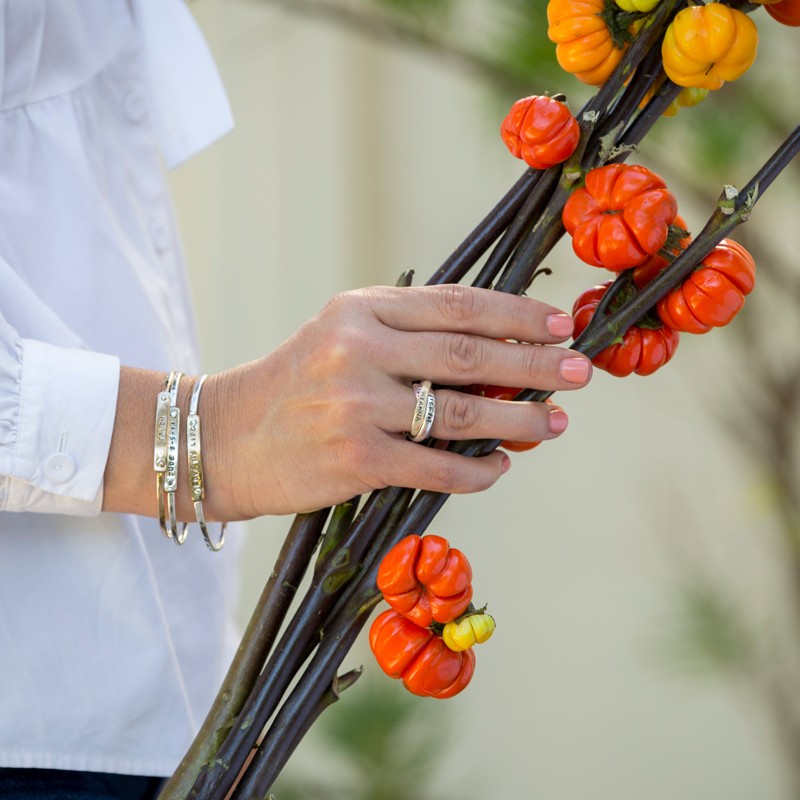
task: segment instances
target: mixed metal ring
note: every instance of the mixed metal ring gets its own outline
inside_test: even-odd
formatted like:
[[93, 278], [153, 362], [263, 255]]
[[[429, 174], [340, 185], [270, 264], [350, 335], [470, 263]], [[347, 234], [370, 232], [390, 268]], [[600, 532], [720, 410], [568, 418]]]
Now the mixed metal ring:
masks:
[[436, 407], [435, 396], [431, 388], [431, 381], [425, 380], [412, 384], [416, 395], [416, 403], [410, 429], [407, 435], [411, 442], [423, 442], [430, 434], [435, 415]]

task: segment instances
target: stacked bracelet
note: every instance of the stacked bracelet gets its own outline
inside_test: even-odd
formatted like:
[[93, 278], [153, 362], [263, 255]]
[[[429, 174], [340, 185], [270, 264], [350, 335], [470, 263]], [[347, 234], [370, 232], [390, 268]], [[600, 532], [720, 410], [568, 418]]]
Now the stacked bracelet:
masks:
[[191, 396], [189, 412], [186, 422], [187, 450], [187, 459], [191, 497], [194, 507], [197, 521], [207, 546], [215, 552], [221, 549], [224, 545], [226, 523], [222, 523], [218, 539], [216, 543], [212, 540], [207, 528], [203, 508], [203, 502], [205, 495], [205, 488], [202, 461], [200, 419], [198, 415], [198, 408], [200, 393], [207, 375], [202, 375], [194, 385]]
[[[185, 542], [188, 532], [188, 524], [184, 523], [179, 534], [176, 509], [180, 436], [180, 409], [177, 404], [178, 392], [182, 373], [173, 371], [169, 374], [162, 391], [157, 395], [154, 441], [154, 470], [156, 475], [159, 521], [163, 534], [180, 546]], [[205, 490], [202, 461], [200, 423], [198, 408], [200, 393], [207, 375], [201, 375], [192, 389], [189, 411], [186, 422], [187, 456], [190, 493], [198, 523], [207, 546], [214, 552], [218, 551], [224, 546], [226, 522], [222, 524], [218, 540], [214, 542], [209, 534], [203, 510]]]

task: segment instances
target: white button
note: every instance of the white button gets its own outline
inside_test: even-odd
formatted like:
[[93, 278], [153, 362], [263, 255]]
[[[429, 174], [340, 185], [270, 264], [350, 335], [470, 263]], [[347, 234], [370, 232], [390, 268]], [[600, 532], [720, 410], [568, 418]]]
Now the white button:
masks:
[[53, 453], [44, 461], [44, 473], [48, 480], [55, 484], [61, 484], [70, 480], [74, 475], [76, 468], [73, 458], [67, 453]]
[[166, 225], [159, 221], [153, 221], [150, 225], [150, 237], [158, 253], [163, 253], [170, 247], [171, 241], [170, 231]]
[[123, 111], [126, 117], [130, 122], [139, 123], [145, 119], [147, 115], [147, 109], [144, 97], [138, 90], [132, 89], [126, 93], [123, 98], [122, 105]]

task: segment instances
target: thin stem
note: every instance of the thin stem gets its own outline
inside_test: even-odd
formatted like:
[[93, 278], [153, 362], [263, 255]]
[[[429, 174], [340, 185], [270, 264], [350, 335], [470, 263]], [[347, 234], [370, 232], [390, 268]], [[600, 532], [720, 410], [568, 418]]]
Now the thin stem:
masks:
[[[339, 700], [343, 692], [356, 683], [363, 673], [363, 665], [338, 676], [334, 676], [317, 703], [303, 714], [303, 719], [296, 722], [279, 740], [271, 758], [272, 774], [270, 778], [270, 786], [310, 728], [324, 711]], [[255, 796], [250, 788], [245, 790], [241, 785], [247, 775], [247, 784], [251, 783], [259, 764], [258, 750], [252, 752], [253, 761], [249, 761], [240, 776], [235, 789], [230, 795], [231, 798], [251, 798]], [[266, 794], [271, 787], [267, 786], [262, 795], [265, 799], [274, 797]], [[255, 761], [255, 770], [250, 767]], [[241, 794], [244, 789], [246, 794]]]
[[419, 492], [413, 508], [425, 508], [427, 513], [420, 514], [406, 508], [414, 490], [408, 489], [404, 498], [406, 504], [385, 523], [366, 557], [360, 573], [347, 588], [322, 628], [322, 641], [305, 673], [300, 679], [294, 692], [282, 707], [259, 746], [254, 762], [231, 798], [248, 798], [267, 791], [300, 740], [291, 733], [296, 727], [307, 728], [310, 724], [309, 717], [316, 713], [314, 702], [320, 685], [324, 685], [331, 670], [336, 670], [381, 597], [376, 587], [378, 568], [384, 554], [393, 544], [409, 533], [409, 524], [421, 535], [448, 495]]
[[[627, 125], [616, 141], [617, 146], [623, 149], [640, 143], [652, 127], [661, 117], [668, 107], [681, 91], [681, 87], [674, 84], [670, 80], [665, 80], [660, 89], [648, 103], [644, 110], [637, 114], [631, 123]], [[624, 159], [620, 156], [609, 159], [613, 161], [620, 161]]]
[[230, 800], [243, 800], [254, 797], [264, 797], [299, 741], [291, 733], [295, 726], [307, 727], [309, 718], [318, 704], [320, 693], [347, 653], [381, 597], [376, 587], [378, 568], [384, 552], [411, 532], [423, 533], [430, 522], [449, 496], [443, 493], [419, 492], [408, 511], [400, 516], [399, 523], [393, 530], [385, 531], [376, 547], [372, 548], [359, 576], [348, 588], [348, 596], [342, 598], [343, 604], [340, 613], [332, 613], [325, 626], [323, 639], [306, 671], [276, 717], [246, 774]]
[[339, 547], [356, 514], [359, 498], [357, 497], [338, 505], [333, 510], [330, 522], [325, 532], [319, 551], [315, 565], [315, 571], [320, 571], [329, 563], [333, 555], [334, 550]]
[[[395, 534], [400, 521], [404, 518], [411, 502], [415, 490], [406, 487], [392, 504], [391, 513], [377, 531], [365, 530], [362, 534], [369, 537], [369, 547], [365, 554], [360, 566], [359, 571], [340, 595], [322, 626], [324, 630], [342, 611], [345, 606], [351, 602], [352, 596], [365, 588], [365, 575], [384, 555], [397, 540], [402, 537]], [[375, 586], [375, 580], [372, 580], [371, 587]]]
[[260, 734], [277, 707], [294, 676], [318, 643], [322, 624], [337, 599], [339, 593], [356, 574], [373, 535], [391, 515], [394, 504], [406, 489], [390, 487], [370, 496], [356, 519], [338, 545], [332, 549], [324, 563], [318, 562], [311, 585], [288, 625], [264, 669], [256, 681], [237, 719], [211, 763], [205, 764], [195, 780], [190, 796], [201, 798], [223, 797], [229, 791]]
[[511, 258], [495, 288], [499, 291], [519, 294], [526, 290], [536, 270], [564, 233], [564, 229], [561, 220], [561, 212], [571, 190], [562, 184], [558, 186], [546, 208], [540, 215], [536, 225]]
[[523, 205], [528, 195], [536, 185], [541, 175], [540, 171], [528, 169], [492, 210], [475, 228], [464, 241], [448, 258], [427, 282], [427, 285], [459, 282], [476, 263], [509, 224]]
[[[618, 100], [613, 106], [615, 122], [628, 119], [628, 115], [637, 107], [661, 72], [661, 49], [659, 44], [668, 25], [678, 10], [686, 4], [685, 0], [662, 0], [656, 11], [647, 17], [641, 29], [620, 63], [599, 94], [597, 99], [603, 103], [600, 107], [606, 111], [604, 115], [605, 121], [609, 121], [613, 100]], [[619, 93], [627, 82], [628, 85], [624, 96]], [[630, 91], [632, 83], [638, 87]], [[607, 93], [603, 98], [603, 92], [608, 86]]]
[[272, 572], [253, 613], [237, 651], [204, 723], [176, 771], [162, 790], [159, 800], [182, 800], [187, 797], [201, 766], [211, 760], [242, 708], [268, 656], [293, 598], [317, 546], [329, 509], [295, 517]]
[[[406, 510], [415, 490], [405, 489], [392, 505], [392, 512], [375, 535], [359, 572], [349, 584], [320, 628], [321, 643], [310, 666], [297, 684], [296, 692], [304, 689], [303, 685], [328, 681], [327, 673], [320, 674], [319, 662], [327, 664], [335, 671], [375, 605], [382, 598], [376, 587], [378, 566], [385, 552], [405, 534], [397, 530], [397, 523], [407, 518]], [[244, 783], [238, 787], [233, 797], [252, 797], [254, 781], [259, 781], [268, 788], [301, 739], [292, 734], [296, 727], [306, 729], [311, 724], [310, 717], [318, 712], [307, 696], [304, 701], [296, 705], [291, 714], [287, 710], [289, 699], [284, 704], [258, 747], [257, 761], [263, 763], [264, 753], [269, 753], [269, 766], [255, 767], [261, 774], [260, 779], [250, 767]], [[338, 641], [342, 620], [346, 623], [353, 618], [353, 608], [357, 608], [363, 617], [350, 632], [353, 638], [347, 646], [339, 651], [338, 660], [334, 663], [325, 660], [325, 653]], [[418, 528], [421, 534], [425, 528]], [[266, 770], [271, 772], [265, 777]]]
[[276, 716], [269, 735], [262, 743], [245, 774], [231, 796], [231, 800], [251, 800], [255, 798], [265, 798], [272, 784], [300, 740], [295, 733], [295, 726], [299, 724], [300, 728], [310, 725], [309, 717], [317, 713], [343, 659], [352, 646], [381, 596], [373, 594], [357, 598], [347, 609], [345, 613], [340, 614], [326, 633], [304, 673]]
[[558, 178], [561, 168], [552, 168], [544, 173], [531, 192], [517, 215], [499, 242], [474, 281], [472, 285], [481, 288], [488, 288], [492, 283], [503, 266], [531, 225], [535, 217], [540, 214]]

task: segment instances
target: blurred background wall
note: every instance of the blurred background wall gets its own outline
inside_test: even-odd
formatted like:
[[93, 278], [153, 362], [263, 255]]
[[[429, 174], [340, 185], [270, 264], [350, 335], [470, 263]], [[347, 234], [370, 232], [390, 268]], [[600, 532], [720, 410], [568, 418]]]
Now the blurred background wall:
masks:
[[[489, 797], [493, 800], [606, 798], [772, 800], [793, 796], [785, 744], [768, 705], [748, 677], [693, 653], [692, 626], [714, 637], [718, 597], [746, 610], [746, 624], [780, 633], [789, 594], [772, 499], [763, 471], [743, 456], [723, 421], [742, 399], [735, 386], [753, 365], [741, 358], [724, 330], [702, 337], [685, 336], [673, 362], [653, 377], [620, 380], [598, 371], [587, 391], [558, 397], [572, 418], [562, 439], [514, 456], [512, 471], [485, 495], [451, 498], [430, 528], [467, 552], [474, 567], [477, 602], [487, 602], [499, 625], [494, 639], [479, 650], [476, 677], [462, 696], [434, 707], [453, 727], [429, 786], [409, 786], [407, 797]], [[523, 171], [496, 135], [505, 109], [491, 100], [483, 82], [412, 50], [397, 48], [273, 3], [256, 0], [197, 0], [190, 5], [217, 59], [233, 105], [237, 130], [170, 176], [200, 318], [205, 370], [215, 371], [255, 357], [279, 344], [336, 292], [369, 284], [394, 283], [400, 272], [413, 267], [421, 284]], [[290, 519], [272, 517], [248, 525], [241, 609], [244, 624], [262, 588]], [[530, 293], [568, 310], [579, 291], [601, 279], [591, 268], [579, 265], [564, 241], [546, 261], [555, 274], [537, 279]], [[313, 735], [297, 754], [288, 771], [322, 772], [335, 767]], [[782, 236], [798, 251], [797, 208], [776, 199], [762, 209], [765, 224], [786, 220]], [[713, 183], [707, 195], [686, 203], [699, 229], [721, 188]], [[744, 182], [768, 153], [751, 141], [752, 159], [729, 182]], [[345, 664], [378, 672], [363, 641]], [[659, 170], [681, 160], [679, 145], [658, 151]], [[779, 342], [794, 336], [794, 320], [772, 320]], [[586, 90], [566, 75], [561, 85], [543, 87], [577, 96]], [[705, 607], [702, 586], [724, 586]], [[726, 617], [718, 622], [724, 647], [731, 637]], [[349, 695], [331, 713], [346, 714]], [[383, 679], [389, 690], [400, 693], [402, 686]]]

